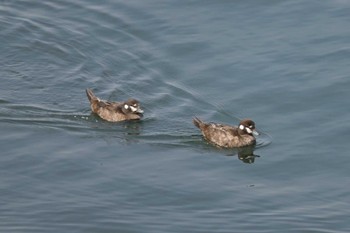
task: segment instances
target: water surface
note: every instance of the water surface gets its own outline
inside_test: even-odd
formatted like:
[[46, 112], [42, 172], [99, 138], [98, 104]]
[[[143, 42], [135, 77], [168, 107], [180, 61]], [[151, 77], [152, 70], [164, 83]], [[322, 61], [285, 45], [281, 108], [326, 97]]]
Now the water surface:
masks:
[[[349, 232], [349, 192], [349, 109], [350, 5], [349, 1], [190, 1], [186, 2], [170, 1], [67, 1], [63, 0], [38, 2], [9, 0], [0, 2], [0, 149], [0, 232], [333, 232]], [[246, 151], [218, 149], [205, 142], [191, 120], [195, 115], [207, 121], [236, 124], [243, 118], [252, 118], [262, 134], [257, 138], [258, 144], [252, 151], [257, 157], [245, 157]], [[91, 114], [84, 88], [92, 88], [99, 97], [110, 100], [121, 100], [133, 97], [140, 100], [145, 111], [145, 118], [139, 122], [108, 123]]]

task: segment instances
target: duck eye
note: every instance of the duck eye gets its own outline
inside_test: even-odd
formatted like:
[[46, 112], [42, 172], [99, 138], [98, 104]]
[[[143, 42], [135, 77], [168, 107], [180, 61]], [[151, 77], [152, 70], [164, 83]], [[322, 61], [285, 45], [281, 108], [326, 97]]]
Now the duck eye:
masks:
[[251, 125], [248, 127], [252, 129], [253, 127], [253, 125]]
[[136, 102], [135, 104], [133, 104], [134, 107], [138, 107], [137, 106]]

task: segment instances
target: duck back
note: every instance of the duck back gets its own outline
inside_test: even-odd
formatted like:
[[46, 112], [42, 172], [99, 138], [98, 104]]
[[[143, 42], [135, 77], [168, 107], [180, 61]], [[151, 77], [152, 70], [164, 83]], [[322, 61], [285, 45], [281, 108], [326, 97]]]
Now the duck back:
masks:
[[248, 134], [241, 133], [238, 127], [214, 123], [205, 123], [198, 118], [194, 118], [193, 121], [194, 125], [200, 129], [203, 136], [207, 141], [217, 146], [222, 147], [230, 148], [237, 147], [241, 147], [255, 144], [255, 138]]
[[90, 103], [90, 105], [92, 112], [96, 114], [103, 119], [112, 122], [117, 122], [127, 120], [137, 120], [141, 119], [142, 115], [142, 114], [130, 112], [125, 110], [123, 112], [123, 107], [125, 104], [125, 102], [112, 102], [101, 100], [97, 97], [94, 94], [91, 89], [86, 89], [86, 93]]

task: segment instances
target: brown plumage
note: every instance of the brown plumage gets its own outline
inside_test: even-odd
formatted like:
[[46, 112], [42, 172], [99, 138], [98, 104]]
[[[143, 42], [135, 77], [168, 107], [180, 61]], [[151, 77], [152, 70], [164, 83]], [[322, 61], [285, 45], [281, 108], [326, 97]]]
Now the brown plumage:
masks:
[[202, 134], [206, 140], [215, 145], [222, 147], [230, 148], [237, 147], [242, 147], [255, 144], [256, 140], [253, 134], [258, 135], [258, 133], [255, 129], [255, 123], [249, 119], [245, 119], [240, 122], [239, 126], [232, 126], [214, 123], [205, 123], [196, 117], [193, 120], [194, 125], [200, 129]]
[[103, 119], [111, 122], [115, 122], [129, 120], [137, 120], [141, 119], [143, 111], [140, 107], [138, 101], [134, 99], [130, 99], [124, 102], [110, 102], [101, 100], [95, 96], [91, 89], [86, 89], [86, 93], [90, 103], [91, 110]]

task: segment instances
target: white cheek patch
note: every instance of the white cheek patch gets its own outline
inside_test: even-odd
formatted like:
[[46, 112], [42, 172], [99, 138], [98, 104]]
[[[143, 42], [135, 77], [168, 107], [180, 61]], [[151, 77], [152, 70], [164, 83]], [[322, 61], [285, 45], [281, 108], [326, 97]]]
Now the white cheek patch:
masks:
[[245, 127], [243, 125], [239, 125], [239, 129], [244, 130]]
[[125, 104], [124, 107], [126, 109], [130, 108], [129, 107], [129, 105]]
[[250, 128], [246, 127], [246, 132], [250, 134], [253, 132]]
[[138, 109], [132, 106], [130, 106], [131, 110], [134, 112], [138, 111], [136, 110]]

